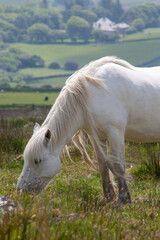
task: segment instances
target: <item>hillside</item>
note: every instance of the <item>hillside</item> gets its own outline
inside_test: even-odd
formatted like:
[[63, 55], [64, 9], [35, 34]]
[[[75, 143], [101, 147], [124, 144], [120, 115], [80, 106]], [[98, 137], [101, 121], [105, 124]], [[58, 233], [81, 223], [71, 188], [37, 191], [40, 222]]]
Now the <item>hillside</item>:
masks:
[[142, 4], [149, 3], [160, 4], [160, 0], [154, 0], [156, 1], [150, 0], [136, 0], [132, 1], [128, 0], [120, 0], [121, 4], [126, 8], [131, 7]]
[[10, 5], [19, 6], [25, 4], [29, 2], [40, 2], [40, 0], [0, 0], [0, 4], [5, 5]]
[[[128, 0], [120, 0], [121, 4], [126, 8], [135, 6], [140, 4], [149, 3], [160, 4], [160, 0], [154, 0], [156, 1], [150, 0], [136, 0], [132, 1]], [[41, 0], [0, 0], [0, 4], [8, 5], [12, 5], [19, 6], [29, 2], [41, 2]], [[98, 2], [97, 0], [93, 0], [93, 2], [97, 3]], [[52, 1], [51, 1], [52, 3], [54, 2]], [[50, 3], [50, 0], [49, 1]]]
[[[80, 68], [89, 62], [97, 59], [101, 57], [109, 55], [113, 55], [126, 60], [130, 62], [131, 64], [135, 65], [139, 65], [150, 60], [159, 56], [160, 42], [159, 40], [149, 40], [147, 41], [143, 41], [127, 42], [123, 43], [99, 45], [93, 44], [72, 45], [62, 44], [47, 44], [43, 45], [29, 44], [25, 44], [19, 43], [11, 44], [10, 47], [17, 48], [24, 52], [26, 52], [32, 55], [36, 54], [41, 56], [45, 62], [45, 68], [38, 68], [36, 69], [32, 68], [22, 69], [19, 73], [26, 74], [31, 74], [35, 77], [39, 77], [51, 75], [65, 74], [67, 73], [63, 68], [65, 61], [74, 61], [78, 63]], [[63, 86], [65, 81], [68, 77], [59, 78], [55, 78], [45, 79], [28, 83], [29, 85], [33, 87], [42, 85], [47, 84], [54, 86]], [[52, 61], [60, 63], [61, 69], [57, 70], [49, 70], [47, 67], [49, 63], [54, 62]], [[157, 62], [153, 63], [153, 65], [160, 64]], [[72, 74], [69, 71], [68, 74]]]

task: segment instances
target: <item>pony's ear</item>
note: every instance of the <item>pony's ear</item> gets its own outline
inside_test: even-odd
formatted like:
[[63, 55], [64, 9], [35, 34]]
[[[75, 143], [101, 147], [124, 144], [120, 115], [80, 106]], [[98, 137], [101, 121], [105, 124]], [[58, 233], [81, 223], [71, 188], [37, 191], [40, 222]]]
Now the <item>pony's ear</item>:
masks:
[[38, 123], [35, 123], [35, 125], [33, 129], [33, 134], [39, 130], [40, 126]]
[[45, 134], [44, 143], [44, 144], [48, 144], [48, 143], [51, 139], [51, 131], [48, 129]]

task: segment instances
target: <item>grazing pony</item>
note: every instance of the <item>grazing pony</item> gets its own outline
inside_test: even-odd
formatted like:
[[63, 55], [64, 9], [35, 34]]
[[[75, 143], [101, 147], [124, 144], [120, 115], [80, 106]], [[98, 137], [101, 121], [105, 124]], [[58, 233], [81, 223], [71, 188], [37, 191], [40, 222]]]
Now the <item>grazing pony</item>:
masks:
[[[75, 136], [76, 142], [80, 149], [85, 159], [91, 164], [91, 162], [84, 147], [82, 140], [77, 133], [85, 131], [90, 138], [95, 150], [98, 161], [102, 182], [104, 195], [107, 202], [115, 199], [116, 196], [109, 173], [109, 169], [117, 177], [119, 192], [117, 200], [119, 205], [132, 202], [125, 175], [125, 140], [139, 142], [155, 142], [160, 141], [160, 67], [146, 68], [137, 68], [122, 60], [114, 57], [105, 57], [90, 63], [72, 75], [66, 82], [66, 84], [60, 93], [56, 101], [42, 125], [35, 124], [34, 132], [25, 149], [24, 154], [24, 164], [23, 169], [17, 184], [17, 189], [40, 192], [58, 172], [60, 168], [60, 154], [67, 143]], [[110, 147], [112, 157], [108, 157], [106, 142]]]

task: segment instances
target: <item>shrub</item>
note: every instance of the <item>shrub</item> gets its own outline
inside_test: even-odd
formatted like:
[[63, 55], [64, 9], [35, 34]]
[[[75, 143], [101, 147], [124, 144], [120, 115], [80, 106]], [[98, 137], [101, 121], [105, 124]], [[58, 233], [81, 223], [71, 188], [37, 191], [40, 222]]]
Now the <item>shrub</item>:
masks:
[[64, 66], [66, 70], [77, 70], [78, 68], [78, 63], [70, 61], [66, 62]]
[[52, 69], [59, 69], [60, 67], [59, 63], [55, 62], [51, 62], [53, 63], [50, 63], [48, 67]]
[[68, 38], [68, 36], [65, 30], [54, 30], [50, 31], [50, 41], [53, 42], [59, 41], [63, 42], [64, 40]]
[[30, 74], [26, 74], [22, 76], [24, 82], [25, 81], [27, 83], [29, 83], [33, 81], [33, 76]]
[[137, 29], [133, 26], [129, 27], [126, 31], [126, 34], [130, 34], [138, 32], [137, 31]]
[[93, 30], [92, 33], [93, 39], [94, 37], [95, 42], [105, 42], [107, 40], [107, 36], [105, 32], [100, 30]]
[[27, 53], [25, 53], [21, 54], [21, 55], [17, 57], [21, 64], [20, 67], [22, 68], [37, 67], [44, 67], [45, 63], [44, 65], [44, 60], [39, 56], [35, 55], [31, 56]]
[[139, 19], [135, 19], [132, 23], [132, 26], [136, 28], [137, 31], [142, 31], [144, 29], [145, 25], [144, 21], [140, 18], [137, 18]]
[[119, 34], [115, 32], [113, 33], [108, 35], [108, 40], [106, 41], [112, 42], [116, 42], [119, 38]]

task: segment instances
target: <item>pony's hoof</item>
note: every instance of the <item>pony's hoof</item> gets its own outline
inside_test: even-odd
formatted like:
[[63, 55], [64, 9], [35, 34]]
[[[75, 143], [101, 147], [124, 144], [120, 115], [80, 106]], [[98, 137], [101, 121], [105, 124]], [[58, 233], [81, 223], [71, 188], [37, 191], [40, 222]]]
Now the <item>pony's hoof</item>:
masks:
[[114, 194], [110, 194], [108, 195], [107, 193], [107, 197], [105, 194], [105, 198], [104, 196], [105, 200], [106, 204], [107, 204], [116, 200], [116, 195]]

